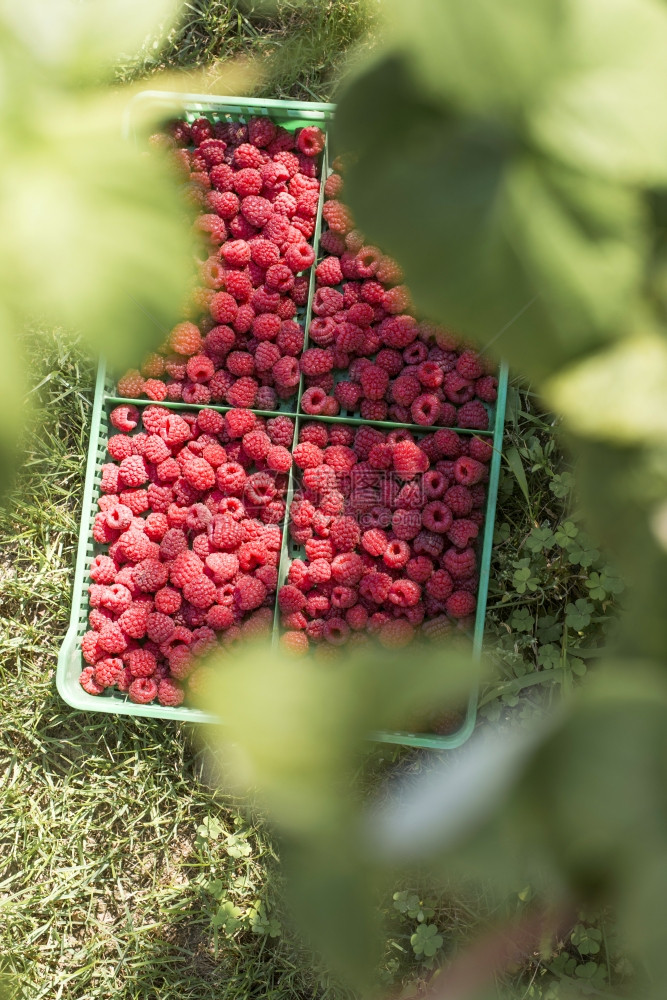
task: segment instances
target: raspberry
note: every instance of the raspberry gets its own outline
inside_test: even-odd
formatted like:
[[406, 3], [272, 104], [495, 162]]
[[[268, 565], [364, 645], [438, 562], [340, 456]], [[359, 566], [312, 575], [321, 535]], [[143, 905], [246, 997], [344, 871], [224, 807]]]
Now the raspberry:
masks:
[[217, 548], [231, 551], [237, 548], [244, 539], [244, 533], [243, 528], [239, 522], [234, 519], [232, 515], [225, 513], [215, 515], [208, 529], [208, 537], [212, 544]]
[[277, 336], [281, 328], [281, 321], [279, 316], [272, 312], [265, 312], [255, 317], [252, 322], [252, 332], [254, 337], [260, 341], [267, 341], [274, 340]]
[[311, 561], [308, 567], [308, 575], [309, 581], [312, 586], [318, 586], [328, 582], [331, 578], [331, 564], [325, 559], [316, 559]]
[[320, 447], [309, 441], [305, 441], [300, 443], [294, 448], [293, 457], [296, 464], [303, 469], [310, 468], [314, 468], [320, 465], [324, 462], [324, 454]]
[[361, 373], [361, 382], [362, 388], [366, 397], [371, 400], [381, 400], [384, 396], [389, 384], [389, 376], [386, 370], [376, 365], [371, 364], [365, 367]]
[[[217, 292], [213, 296], [210, 302], [209, 309], [214, 320], [219, 324], [224, 324], [233, 322], [237, 314], [238, 306], [234, 297], [227, 292]], [[228, 246], [233, 244], [226, 244]]]
[[396, 403], [403, 406], [410, 406], [418, 398], [420, 391], [420, 384], [417, 378], [411, 375], [401, 375], [391, 383], [391, 394]]
[[308, 348], [303, 354], [300, 363], [301, 370], [308, 376], [315, 376], [324, 374], [331, 371], [333, 367], [333, 355], [331, 351], [315, 347], [316, 348]]
[[141, 396], [144, 390], [144, 379], [138, 370], [130, 369], [118, 380], [117, 387], [118, 396], [133, 398], [137, 398]]
[[360, 594], [363, 598], [376, 604], [381, 604], [387, 600], [393, 582], [391, 576], [383, 572], [371, 571], [362, 578], [359, 587]]
[[383, 293], [382, 306], [389, 314], [403, 314], [409, 312], [412, 306], [410, 294], [406, 286], [402, 285], [397, 285]]
[[450, 371], [444, 376], [442, 388], [448, 400], [453, 403], [458, 404], [463, 404], [473, 398], [474, 392], [474, 387], [472, 383], [455, 371]]
[[305, 414], [315, 415], [324, 414], [327, 401], [329, 398], [325, 392], [319, 387], [312, 387], [305, 390], [301, 398], [301, 408]]
[[458, 426], [462, 428], [485, 430], [489, 427], [489, 419], [488, 414], [482, 402], [478, 400], [472, 400], [466, 402], [458, 408], [457, 415]]
[[302, 350], [304, 341], [304, 333], [298, 323], [289, 320], [282, 322], [276, 340], [277, 345], [284, 355], [296, 356]]
[[287, 447], [291, 446], [294, 434], [294, 423], [289, 417], [283, 416], [279, 416], [274, 418], [269, 419], [266, 424], [266, 430], [272, 442], [277, 445], [281, 445]]
[[400, 579], [393, 582], [389, 590], [388, 599], [391, 603], [399, 607], [411, 607], [417, 604], [421, 596], [421, 587], [415, 582], [409, 579]]
[[187, 582], [183, 586], [183, 595], [186, 600], [195, 607], [207, 609], [216, 602], [217, 594], [216, 587], [212, 580], [202, 574], [195, 579]]
[[139, 562], [134, 568], [133, 573], [134, 581], [139, 590], [149, 593], [155, 592], [166, 584], [168, 575], [167, 567], [157, 559], [149, 558]]
[[483, 463], [488, 463], [493, 454], [493, 442], [489, 439], [485, 440], [479, 437], [472, 437], [469, 442], [468, 447], [468, 453], [471, 458]]
[[173, 619], [165, 613], [155, 612], [147, 615], [146, 632], [150, 640], [161, 646], [169, 642], [174, 634], [176, 626]]
[[81, 673], [79, 677], [79, 682], [81, 686], [88, 694], [95, 695], [100, 695], [104, 689], [104, 685], [98, 682], [95, 677], [95, 667], [91, 666], [87, 666]]
[[454, 465], [454, 475], [457, 483], [464, 486], [470, 486], [480, 482], [486, 476], [486, 467], [475, 459], [465, 455], [458, 458]]
[[431, 597], [444, 602], [451, 594], [453, 590], [453, 583], [452, 578], [446, 569], [442, 568], [435, 571], [426, 582], [426, 591]]
[[392, 569], [396, 569], [401, 568], [408, 563], [410, 556], [410, 547], [405, 541], [397, 539], [393, 539], [388, 544], [383, 554], [383, 560], [388, 567]]
[[105, 555], [98, 555], [93, 559], [90, 569], [90, 576], [93, 581], [100, 584], [109, 584], [113, 583], [116, 573], [116, 566], [113, 560], [109, 557]]
[[473, 521], [469, 519], [458, 519], [453, 522], [450, 529], [447, 534], [449, 539], [453, 545], [460, 549], [466, 549], [472, 540], [476, 538], [478, 534], [478, 525]]
[[253, 168], [257, 169], [261, 167], [263, 162], [263, 155], [256, 146], [249, 143], [243, 143], [235, 149], [233, 155], [233, 162], [234, 166], [240, 169], [247, 168]]
[[302, 591], [292, 584], [285, 584], [280, 589], [278, 593], [278, 602], [281, 612], [288, 614], [298, 611], [300, 611], [304, 608], [306, 601], [305, 596]]
[[242, 377], [237, 379], [227, 392], [227, 401], [232, 407], [249, 408], [254, 404], [257, 395], [258, 385], [255, 379], [248, 377]]
[[157, 693], [157, 697], [160, 704], [173, 707], [177, 706], [183, 702], [185, 696], [182, 687], [173, 679], [169, 677], [164, 677], [158, 682]]
[[128, 689], [128, 694], [131, 701], [140, 704], [147, 704], [153, 701], [157, 695], [158, 691], [158, 686], [155, 681], [150, 677], [139, 677], [131, 682]]
[[115, 623], [108, 621], [98, 633], [98, 641], [100, 649], [113, 654], [122, 652], [126, 649], [127, 641], [120, 627]]
[[461, 376], [468, 380], [475, 380], [484, 375], [484, 368], [480, 358], [473, 350], [466, 350], [461, 353], [456, 363], [456, 369]]
[[316, 126], [306, 126], [298, 131], [296, 138], [296, 144], [298, 149], [305, 155], [309, 157], [315, 157], [324, 149], [326, 138], [324, 133]]
[[193, 227], [195, 233], [209, 236], [210, 244], [219, 245], [224, 242], [227, 236], [227, 232], [224, 220], [216, 214], [211, 213], [198, 216]]
[[266, 455], [266, 461], [269, 468], [277, 472], [286, 473], [291, 467], [292, 461], [292, 457], [288, 449], [279, 445], [272, 445], [269, 449]]
[[179, 355], [188, 356], [196, 354], [201, 350], [202, 344], [201, 334], [198, 327], [190, 322], [186, 321], [180, 323], [171, 330], [168, 339], [168, 343], [170, 350]]
[[444, 497], [445, 502], [449, 507], [454, 515], [458, 517], [465, 517], [471, 512], [473, 504], [471, 494], [467, 487], [460, 485], [456, 485], [447, 490]]
[[331, 526], [330, 537], [333, 544], [338, 552], [353, 551], [359, 543], [361, 535], [359, 527], [356, 521], [350, 517], [340, 517], [334, 519]]
[[332, 286], [339, 285], [343, 280], [343, 276], [339, 258], [334, 256], [330, 256], [323, 259], [316, 267], [315, 272], [318, 285], [323, 286]]
[[105, 658], [97, 662], [94, 668], [94, 680], [102, 689], [115, 685], [122, 673], [124, 668], [122, 660], [118, 658]]
[[168, 388], [165, 383], [157, 379], [147, 379], [144, 384], [144, 394], [150, 399], [156, 401], [161, 401], [168, 397]]
[[233, 187], [235, 191], [243, 201], [248, 197], [257, 197], [262, 189], [263, 185], [262, 177], [260, 171], [255, 168], [242, 168], [234, 174], [233, 181]]
[[497, 379], [489, 375], [477, 379], [475, 383], [475, 392], [477, 397], [484, 402], [491, 404], [497, 399]]
[[252, 193], [242, 198], [241, 205], [241, 211], [243, 216], [250, 225], [260, 229], [266, 224], [273, 213], [273, 208], [269, 200], [260, 196], [259, 193]]
[[217, 631], [225, 630], [234, 624], [234, 613], [231, 608], [223, 605], [216, 604], [207, 611], [206, 619], [207, 625]]
[[140, 412], [136, 406], [123, 404], [114, 408], [110, 414], [110, 421], [113, 427], [120, 431], [127, 433], [135, 429], [139, 421]]
[[183, 588], [186, 584], [199, 578], [203, 573], [204, 566], [201, 560], [196, 554], [190, 551], [185, 551], [178, 554], [173, 560], [169, 568], [169, 577], [172, 584], [177, 587]]
[[454, 618], [463, 618], [474, 613], [476, 606], [476, 599], [474, 595], [466, 591], [458, 590], [451, 594], [446, 603], [446, 608], [447, 614]]
[[334, 387], [334, 394], [342, 409], [352, 413], [356, 412], [358, 406], [362, 395], [362, 390], [360, 386], [352, 382], [340, 381]]
[[426, 455], [413, 441], [407, 440], [402, 440], [395, 445], [393, 453], [393, 462], [395, 471], [400, 478], [407, 480], [412, 479], [420, 472], [425, 472], [428, 468], [429, 463]]
[[323, 638], [329, 643], [336, 646], [344, 644], [348, 640], [350, 633], [350, 628], [344, 618], [334, 617], [329, 619], [325, 623], [323, 633]]
[[255, 461], [263, 459], [266, 455], [271, 445], [271, 441], [268, 435], [264, 431], [257, 429], [249, 432], [244, 435], [242, 440], [244, 451]]
[[401, 648], [410, 644], [414, 637], [414, 628], [407, 620], [400, 618], [384, 622], [380, 626], [378, 633], [378, 639], [381, 644], [387, 648]]
[[307, 653], [309, 648], [308, 638], [303, 631], [287, 631], [282, 634], [280, 638], [280, 643], [283, 649], [288, 653], [292, 655], [303, 655]]
[[292, 272], [297, 273], [304, 271], [312, 266], [314, 262], [315, 256], [314, 252], [311, 246], [304, 242], [289, 244], [284, 253], [284, 261], [287, 266]]
[[325, 202], [322, 212], [323, 217], [332, 231], [339, 233], [344, 234], [353, 228], [353, 220], [349, 211], [346, 206], [337, 200], [332, 199]]
[[474, 573], [476, 566], [476, 558], [473, 549], [458, 550], [454, 547], [446, 551], [442, 560], [444, 568], [448, 571], [454, 580], [463, 580], [470, 576]]
[[425, 506], [422, 512], [422, 521], [425, 528], [432, 532], [442, 534], [446, 533], [450, 528], [452, 524], [452, 513], [448, 506], [440, 501], [436, 500], [429, 503]]
[[264, 385], [260, 385], [257, 390], [255, 402], [255, 407], [260, 410], [266, 411], [275, 409], [277, 404], [277, 400], [275, 391], [272, 387]]
[[411, 416], [414, 423], [426, 426], [432, 425], [437, 422], [441, 412], [441, 406], [439, 398], [434, 394], [422, 394], [415, 399], [411, 405], [410, 410]]
[[278, 126], [270, 119], [266, 117], [258, 117], [249, 119], [248, 126], [248, 141], [257, 147], [264, 148], [270, 145], [276, 138], [278, 134]]

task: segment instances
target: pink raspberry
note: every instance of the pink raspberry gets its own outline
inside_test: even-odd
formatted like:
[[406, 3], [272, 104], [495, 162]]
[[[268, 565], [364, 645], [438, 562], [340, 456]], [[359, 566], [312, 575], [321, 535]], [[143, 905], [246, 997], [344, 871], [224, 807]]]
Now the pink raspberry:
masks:
[[406, 575], [411, 579], [418, 583], [424, 583], [431, 575], [433, 571], [433, 562], [427, 555], [418, 555], [411, 558], [406, 565]]
[[291, 655], [304, 655], [308, 652], [309, 646], [308, 639], [303, 631], [293, 631], [285, 631], [280, 638], [280, 643], [283, 650]]
[[453, 545], [460, 549], [466, 549], [472, 540], [476, 538], [478, 534], [478, 526], [473, 520], [460, 518], [454, 521], [448, 531], [447, 536]]
[[401, 648], [410, 644], [414, 637], [414, 628], [405, 618], [398, 618], [393, 620], [385, 621], [380, 625], [378, 633], [378, 639], [382, 645], [388, 648]]
[[100, 695], [104, 690], [104, 685], [98, 682], [95, 677], [95, 667], [91, 665], [84, 668], [79, 677], [79, 682], [81, 686], [88, 694], [95, 695]]
[[323, 584], [328, 583], [331, 578], [331, 565], [329, 561], [325, 559], [315, 559], [310, 562], [308, 566], [308, 575], [309, 581], [312, 586], [319, 586]]
[[392, 569], [400, 569], [408, 563], [410, 556], [410, 547], [405, 541], [398, 539], [392, 539], [388, 544], [383, 554], [383, 560], [388, 567]]
[[473, 350], [466, 350], [461, 353], [456, 363], [456, 369], [463, 378], [473, 381], [484, 375], [484, 367], [482, 362], [478, 355]]
[[272, 445], [269, 449], [266, 455], [266, 461], [269, 468], [277, 472], [286, 473], [291, 467], [292, 461], [292, 457], [288, 449], [279, 445]]
[[293, 455], [295, 463], [302, 469], [316, 467], [320, 465], [324, 462], [324, 454], [320, 447], [308, 441], [304, 441], [294, 448]]
[[133, 571], [133, 577], [138, 589], [144, 592], [152, 593], [158, 590], [166, 584], [168, 575], [168, 568], [158, 559], [152, 558], [148, 558], [137, 563]]
[[133, 649], [129, 654], [127, 658], [127, 664], [133, 677], [138, 678], [146, 678], [150, 677], [154, 674], [157, 664], [156, 655], [148, 649]]
[[362, 399], [360, 405], [359, 413], [362, 418], [369, 421], [383, 421], [387, 419], [388, 409], [386, 402], [376, 400]]
[[484, 402], [491, 404], [497, 399], [497, 379], [492, 376], [488, 375], [477, 379], [475, 383], [475, 392], [477, 397]]
[[171, 583], [176, 587], [183, 588], [187, 583], [197, 579], [203, 574], [203, 563], [196, 554], [190, 551], [185, 551], [178, 554], [172, 561], [169, 568], [169, 575]]
[[359, 586], [359, 590], [361, 597], [376, 604], [383, 604], [388, 598], [393, 581], [390, 575], [383, 572], [371, 571], [362, 578]]
[[173, 679], [169, 677], [164, 677], [158, 681], [157, 696], [159, 703], [166, 706], [175, 707], [183, 702], [185, 695], [182, 687]]
[[280, 445], [287, 447], [291, 446], [294, 434], [294, 421], [285, 415], [269, 419], [266, 423], [266, 430], [273, 444]]
[[130, 683], [128, 690], [129, 697], [132, 702], [140, 704], [147, 704], [154, 700], [158, 692], [158, 686], [154, 679], [150, 677], [138, 677]]
[[94, 680], [100, 687], [105, 688], [114, 686], [122, 674], [124, 667], [122, 660], [118, 658], [113, 658], [109, 657], [98, 661], [94, 668]]
[[460, 485], [456, 485], [447, 490], [444, 496], [444, 500], [456, 517], [465, 517], [470, 514], [473, 505], [471, 492], [467, 487]]
[[427, 504], [422, 511], [422, 522], [425, 528], [432, 532], [442, 534], [448, 532], [452, 524], [452, 512], [446, 504], [440, 501], [436, 500]]
[[349, 517], [340, 517], [334, 519], [331, 525], [330, 536], [332, 542], [338, 552], [354, 551], [360, 540], [360, 531], [359, 526], [353, 518]]
[[478, 400], [472, 400], [464, 403], [457, 411], [457, 420], [459, 427], [471, 429], [475, 429], [484, 430], [488, 429], [489, 423], [488, 414], [482, 402]]
[[446, 601], [453, 591], [453, 584], [452, 577], [446, 569], [440, 568], [433, 573], [426, 582], [426, 592], [432, 597], [441, 601]]
[[312, 387], [305, 390], [301, 398], [301, 408], [305, 414], [316, 415], [323, 414], [326, 409], [327, 402], [330, 397], [319, 387]]
[[441, 412], [441, 404], [439, 398], [433, 393], [419, 395], [412, 403], [410, 409], [411, 416], [414, 423], [426, 426], [434, 425], [438, 420]]
[[399, 607], [411, 607], [417, 604], [421, 596], [421, 587], [414, 581], [406, 578], [397, 580], [392, 583], [389, 590], [388, 597], [389, 602]]
[[343, 275], [341, 269], [340, 259], [335, 256], [330, 256], [324, 258], [317, 266], [315, 271], [317, 282], [319, 286], [335, 286], [340, 284], [343, 280]]
[[[209, 310], [214, 320], [219, 324], [226, 324], [231, 322], [235, 319], [238, 309], [238, 305], [234, 297], [227, 292], [217, 292], [212, 296], [209, 306]], [[235, 245], [228, 243], [225, 247]]]
[[236, 408], [249, 408], [253, 406], [256, 399], [258, 388], [258, 384], [256, 380], [250, 377], [245, 376], [236, 380], [227, 392], [227, 400], [230, 405]]
[[486, 467], [475, 459], [464, 455], [457, 459], [454, 466], [454, 476], [458, 484], [465, 486], [470, 486], [480, 482], [486, 476]]
[[207, 609], [215, 603], [217, 595], [217, 591], [214, 582], [203, 574], [183, 585], [183, 595], [186, 600], [195, 607]]
[[298, 273], [306, 270], [311, 267], [315, 259], [315, 255], [311, 246], [304, 242], [291, 244], [284, 250], [284, 261], [293, 273]]
[[301, 369], [306, 375], [313, 376], [321, 375], [330, 372], [333, 367], [333, 354], [331, 351], [315, 347], [306, 349], [301, 358], [300, 365]]
[[278, 602], [281, 612], [288, 614], [302, 610], [306, 603], [306, 598], [302, 591], [292, 584], [284, 584], [278, 592]]
[[[229, 551], [233, 551], [240, 545], [244, 538], [244, 531], [242, 526], [231, 514], [222, 513], [215, 515], [208, 529], [208, 537], [215, 548]], [[172, 565], [172, 581], [173, 579], [173, 563]]]
[[357, 553], [351, 552], [343, 552], [335, 556], [331, 561], [332, 579], [336, 583], [353, 586], [359, 582], [362, 576], [364, 569], [362, 558]]
[[476, 559], [474, 551], [470, 548], [463, 550], [459, 550], [453, 547], [445, 552], [442, 560], [444, 568], [448, 571], [454, 580], [460, 580], [468, 578], [475, 572], [476, 564]]
[[115, 407], [111, 412], [109, 418], [112, 425], [118, 430], [124, 433], [128, 433], [135, 429], [139, 421], [140, 414], [137, 406], [123, 404]]
[[446, 602], [446, 608], [447, 614], [454, 618], [463, 618], [474, 613], [476, 606], [476, 597], [468, 591], [458, 590], [453, 592]]
[[384, 396], [387, 390], [389, 383], [389, 376], [386, 370], [376, 365], [368, 365], [361, 373], [361, 383], [363, 391], [366, 397], [371, 400], [381, 400]]
[[307, 126], [299, 130], [296, 138], [297, 148], [304, 154], [309, 157], [316, 157], [324, 148], [326, 139], [325, 134], [316, 126]]
[[400, 478], [407, 480], [413, 479], [416, 475], [427, 471], [429, 464], [426, 454], [421, 450], [417, 444], [409, 440], [401, 440], [395, 446], [393, 452], [393, 462], [395, 471]]

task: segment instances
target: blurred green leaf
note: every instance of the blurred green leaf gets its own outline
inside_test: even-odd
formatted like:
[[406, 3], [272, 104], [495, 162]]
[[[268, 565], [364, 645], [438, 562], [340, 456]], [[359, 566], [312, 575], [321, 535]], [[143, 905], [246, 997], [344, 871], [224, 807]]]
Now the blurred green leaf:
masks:
[[628, 443], [641, 443], [658, 440], [663, 441], [667, 435], [667, 340], [656, 332], [633, 336], [565, 370], [546, 382], [544, 392], [552, 405], [565, 414], [573, 430], [582, 435]]
[[663, 184], [667, 178], [667, 120], [661, 112], [660, 96], [667, 87], [667, 65], [663, 56], [667, 43], [667, 13], [663, 5], [652, 0], [569, 0], [562, 12], [564, 27], [558, 37], [565, 47], [562, 71], [552, 75], [539, 86], [539, 97], [528, 113], [528, 128], [534, 139], [555, 158], [608, 179], [644, 184]]
[[[346, 191], [361, 229], [400, 260], [420, 311], [475, 336], [483, 345], [492, 342], [529, 374], [544, 375], [617, 333], [635, 305], [646, 249], [639, 202], [634, 193], [533, 155], [497, 120], [464, 118], [440, 109], [417, 86], [405, 62], [394, 55], [377, 62], [343, 92], [334, 128], [334, 139], [357, 157], [346, 174]], [[413, 220], [421, 220], [417, 234]]]

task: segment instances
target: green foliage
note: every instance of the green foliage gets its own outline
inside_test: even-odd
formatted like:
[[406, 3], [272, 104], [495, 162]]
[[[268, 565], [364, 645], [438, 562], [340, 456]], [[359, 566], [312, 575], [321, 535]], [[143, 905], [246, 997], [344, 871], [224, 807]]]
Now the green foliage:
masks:
[[[20, 14], [8, 8], [0, 18], [0, 50], [7, 73], [3, 105], [2, 208], [5, 222], [0, 247], [2, 266], [0, 344], [3, 360], [0, 378], [0, 460], [8, 459], [19, 428], [25, 361], [19, 350], [19, 331], [34, 318], [78, 330], [93, 355], [103, 351], [115, 365], [138, 360], [147, 348], [159, 344], [179, 315], [189, 282], [189, 232], [171, 175], [158, 157], [148, 157], [121, 137], [121, 113], [127, 98], [95, 87], [121, 50], [127, 52], [140, 45], [150, 24], [173, 13], [172, 2], [152, 0], [130, 16], [128, 0], [106, 0], [91, 7], [66, 0], [46, 6], [35, 1], [22, 6]], [[36, 273], [36, 255], [49, 263]]]

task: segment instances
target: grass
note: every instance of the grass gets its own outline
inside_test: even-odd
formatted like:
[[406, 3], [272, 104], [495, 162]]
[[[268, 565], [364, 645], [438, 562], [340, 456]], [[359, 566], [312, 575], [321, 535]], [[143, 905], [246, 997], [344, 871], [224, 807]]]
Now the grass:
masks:
[[[19, 1000], [101, 1000], [112, 995], [120, 1000], [224, 1000], [234, 998], [340, 998], [345, 992], [309, 957], [285, 924], [280, 904], [280, 870], [271, 838], [251, 808], [219, 792], [203, 749], [186, 726], [71, 712], [60, 700], [53, 685], [57, 650], [67, 628], [94, 372], [63, 332], [30, 333], [32, 362], [28, 378], [37, 412], [24, 432], [22, 470], [0, 516], [0, 760], [0, 853], [6, 861], [0, 880], [0, 967], [13, 974]], [[488, 630], [498, 665], [498, 679], [483, 693], [481, 717], [507, 723], [534, 715], [585, 672], [608, 627], [618, 583], [573, 513], [567, 463], [555, 445], [553, 421], [541, 414], [529, 392], [512, 387], [508, 423], [508, 462], [502, 475]], [[119, 69], [118, 79], [134, 79], [174, 67], [189, 71], [238, 54], [255, 55], [265, 64], [276, 50], [283, 52], [259, 87], [268, 96], [331, 99], [351, 45], [365, 37], [367, 5], [339, 0], [306, 5], [280, 0], [271, 12], [246, 4], [195, 0], [158, 54]], [[400, 884], [395, 888], [433, 896], [431, 920], [450, 946], [492, 915], [482, 889], [465, 894]], [[404, 980], [427, 979], [431, 968], [413, 957], [410, 942], [417, 918], [399, 912], [389, 897], [384, 904], [388, 919], [385, 979], [389, 989]], [[375, 778], [422, 771], [429, 756], [384, 748], [373, 756]], [[524, 992], [551, 978], [548, 960], [538, 959], [517, 969], [497, 989]], [[228, 904], [226, 929], [215, 917], [221, 902]], [[523, 904], [519, 895], [506, 901], [510, 912]], [[571, 943], [564, 951], [580, 961]], [[270, 928], [264, 917], [282, 922]]]

